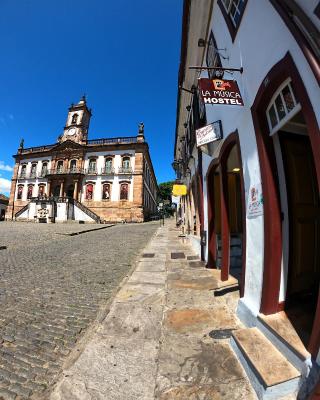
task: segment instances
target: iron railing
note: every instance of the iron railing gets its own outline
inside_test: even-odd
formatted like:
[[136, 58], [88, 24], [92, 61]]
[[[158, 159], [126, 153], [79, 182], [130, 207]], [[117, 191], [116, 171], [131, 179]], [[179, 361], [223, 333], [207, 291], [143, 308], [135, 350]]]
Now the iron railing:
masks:
[[120, 144], [137, 143], [137, 137], [135, 136], [133, 137], [123, 137], [111, 138], [107, 138], [88, 140], [87, 143], [89, 145], [96, 145], [115, 144]]
[[46, 175], [46, 176], [51, 175], [55, 175], [74, 174], [83, 174], [86, 172], [83, 170], [85, 169], [73, 167], [75, 168], [61, 168], [51, 169], [47, 170]]
[[102, 168], [101, 171], [101, 175], [114, 175], [115, 173], [115, 169], [112, 167], [108, 167], [106, 168]]
[[119, 167], [118, 169], [118, 173], [121, 174], [131, 174], [133, 172], [132, 167]]

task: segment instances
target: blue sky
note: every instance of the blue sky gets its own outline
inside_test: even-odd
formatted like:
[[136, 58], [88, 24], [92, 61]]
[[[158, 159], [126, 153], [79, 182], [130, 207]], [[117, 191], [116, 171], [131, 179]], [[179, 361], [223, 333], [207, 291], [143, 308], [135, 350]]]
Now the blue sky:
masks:
[[13, 164], [12, 155], [16, 153], [21, 137], [25, 139], [25, 147], [55, 143], [63, 128], [70, 103], [78, 101], [84, 92], [87, 96], [88, 105], [93, 111], [89, 132], [89, 138], [137, 135], [138, 123], [143, 121], [158, 182], [174, 179], [174, 175], [171, 167], [174, 140], [178, 68], [180, 51], [182, 0], [119, 0], [115, 1], [103, 0], [56, 0], [52, 2], [40, 0], [1, 0], [0, 26], [1, 48], [0, 83], [0, 192], [7, 192]]

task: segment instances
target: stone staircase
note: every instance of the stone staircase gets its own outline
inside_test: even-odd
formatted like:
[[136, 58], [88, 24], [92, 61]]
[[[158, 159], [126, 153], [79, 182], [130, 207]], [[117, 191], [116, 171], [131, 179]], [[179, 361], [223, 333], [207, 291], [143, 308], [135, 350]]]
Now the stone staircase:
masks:
[[239, 358], [256, 392], [259, 399], [279, 399], [285, 396], [297, 394], [302, 382], [308, 375], [312, 366], [311, 356], [305, 348], [291, 323], [284, 312], [279, 313], [267, 316], [260, 314], [257, 318], [257, 325], [253, 327], [237, 330], [233, 332], [231, 340], [231, 346]]

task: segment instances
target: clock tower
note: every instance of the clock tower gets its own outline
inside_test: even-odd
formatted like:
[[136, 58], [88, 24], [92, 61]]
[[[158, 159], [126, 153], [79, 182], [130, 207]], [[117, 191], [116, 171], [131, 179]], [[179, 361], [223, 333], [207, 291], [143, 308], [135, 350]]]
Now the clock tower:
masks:
[[91, 110], [87, 107], [85, 95], [84, 97], [83, 95], [78, 104], [70, 104], [67, 120], [64, 129], [63, 134], [59, 136], [58, 141], [63, 142], [67, 140], [71, 140], [80, 144], [86, 144], [87, 141], [88, 131], [91, 115], [92, 115]]

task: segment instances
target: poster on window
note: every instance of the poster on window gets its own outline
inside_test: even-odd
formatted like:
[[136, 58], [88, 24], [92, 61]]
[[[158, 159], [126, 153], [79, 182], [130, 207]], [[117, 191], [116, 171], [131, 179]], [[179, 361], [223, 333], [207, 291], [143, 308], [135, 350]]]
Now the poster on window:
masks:
[[258, 184], [255, 184], [250, 186], [248, 197], [248, 199], [247, 218], [254, 218], [263, 215], [263, 197], [261, 183]]
[[217, 140], [222, 139], [222, 132], [221, 121], [219, 120], [201, 128], [196, 130], [196, 137], [197, 147], [199, 147]]
[[198, 82], [201, 96], [205, 104], [212, 104], [238, 106], [244, 106], [243, 100], [237, 83], [235, 80], [213, 79], [201, 78]]

